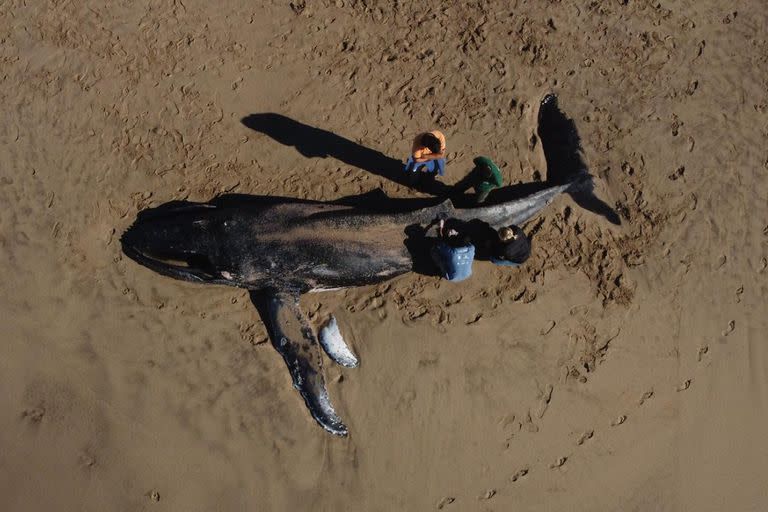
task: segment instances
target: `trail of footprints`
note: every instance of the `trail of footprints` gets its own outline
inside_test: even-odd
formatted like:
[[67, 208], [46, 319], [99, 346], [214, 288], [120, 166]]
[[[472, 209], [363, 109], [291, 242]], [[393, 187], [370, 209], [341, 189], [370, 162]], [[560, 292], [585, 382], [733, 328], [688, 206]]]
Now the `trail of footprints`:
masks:
[[[523, 465], [509, 477], [509, 483], [514, 484], [519, 484], [525, 481], [533, 470], [531, 465]], [[556, 459], [548, 464], [549, 470], [558, 470], [566, 466], [573, 455], [567, 454]], [[595, 437], [595, 429], [591, 429], [581, 432], [576, 438], [576, 446], [582, 446]], [[657, 395], [653, 389], [649, 389], [642, 394], [637, 402], [637, 407], [642, 407]], [[628, 414], [620, 414], [609, 422], [610, 428], [616, 428], [626, 423], [629, 418]], [[701, 363], [709, 353], [709, 345], [703, 345], [697, 350], [696, 361]], [[674, 388], [676, 392], [683, 392], [689, 389], [693, 382], [693, 378], [688, 378]], [[552, 386], [547, 386], [540, 397], [542, 403], [548, 404], [552, 394]], [[489, 489], [479, 496], [478, 500], [491, 500], [497, 493], [497, 489]], [[438, 504], [437, 508], [442, 509], [456, 501], [456, 497], [444, 497]], [[730, 321], [727, 330], [720, 334], [725, 337], [735, 329], [735, 321]], [[737, 290], [737, 295], [740, 295], [741, 290]], [[552, 330], [545, 327], [545, 331]]]

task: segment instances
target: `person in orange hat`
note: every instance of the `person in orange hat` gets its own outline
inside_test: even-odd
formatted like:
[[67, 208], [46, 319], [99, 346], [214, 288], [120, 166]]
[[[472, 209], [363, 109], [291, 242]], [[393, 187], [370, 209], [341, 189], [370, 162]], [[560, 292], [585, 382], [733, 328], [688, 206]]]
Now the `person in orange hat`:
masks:
[[414, 185], [419, 183], [427, 176], [433, 180], [436, 175], [444, 176], [445, 168], [445, 162], [446, 140], [444, 134], [438, 130], [432, 130], [434, 131], [418, 134], [414, 140], [412, 146], [411, 155], [408, 160], [405, 168], [406, 172], [412, 172], [414, 176]]
[[424, 133], [417, 135], [413, 142], [412, 151], [412, 157], [415, 163], [423, 163], [431, 160], [435, 160], [445, 158], [446, 140], [444, 134], [438, 130]]

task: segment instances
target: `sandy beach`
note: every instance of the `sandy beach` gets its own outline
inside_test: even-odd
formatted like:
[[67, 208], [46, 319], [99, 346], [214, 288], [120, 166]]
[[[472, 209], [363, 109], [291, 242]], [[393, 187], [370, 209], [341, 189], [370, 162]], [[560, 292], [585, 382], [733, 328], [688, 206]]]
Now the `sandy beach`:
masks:
[[[339, 0], [276, 2], [126, 1], [0, 1], [0, 317], [0, 510], [7, 511], [763, 511], [768, 509], [768, 117], [768, 12], [764, 1], [693, 0], [398, 2]], [[459, 284], [412, 272], [379, 285], [302, 296], [302, 306], [316, 325], [333, 314], [362, 364], [356, 370], [325, 364], [329, 392], [351, 432], [348, 438], [331, 437], [311, 419], [245, 290], [180, 282], [151, 272], [123, 255], [119, 238], [140, 211], [174, 200], [207, 201], [227, 192], [329, 201], [379, 190], [391, 198], [428, 197], [399, 183], [394, 168], [407, 157], [415, 134], [438, 127], [447, 137], [447, 185], [464, 178], [476, 155], [490, 155], [510, 185], [551, 179], [537, 129], [538, 104], [550, 92], [576, 125], [597, 196], [617, 215], [618, 225], [565, 194], [524, 227], [532, 236], [532, 258], [518, 270], [476, 261], [472, 278]]]

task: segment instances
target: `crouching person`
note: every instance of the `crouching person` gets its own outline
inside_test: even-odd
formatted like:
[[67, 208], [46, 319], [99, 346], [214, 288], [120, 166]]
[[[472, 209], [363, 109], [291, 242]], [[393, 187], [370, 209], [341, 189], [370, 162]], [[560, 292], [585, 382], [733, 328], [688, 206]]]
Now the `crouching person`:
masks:
[[475, 255], [475, 247], [468, 236], [453, 228], [446, 228], [445, 221], [441, 219], [439, 227], [439, 237], [431, 250], [431, 255], [441, 274], [447, 280], [456, 282], [464, 280], [471, 276], [472, 270], [472, 265]]
[[513, 225], [500, 228], [497, 232], [497, 236], [491, 242], [491, 256], [490, 260], [496, 265], [509, 266], [518, 266], [525, 262], [529, 257], [531, 252], [531, 245], [530, 240], [519, 226]]

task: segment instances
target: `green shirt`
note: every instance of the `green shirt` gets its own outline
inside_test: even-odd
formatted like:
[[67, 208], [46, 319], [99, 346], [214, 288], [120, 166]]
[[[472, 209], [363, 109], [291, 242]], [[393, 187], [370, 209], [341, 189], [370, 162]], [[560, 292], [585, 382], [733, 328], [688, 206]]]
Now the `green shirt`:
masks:
[[478, 182], [475, 186], [476, 192], [485, 192], [503, 186], [503, 178], [498, 167], [490, 158], [483, 156], [478, 156], [473, 161], [476, 167], [488, 165], [492, 172], [492, 176], [488, 179]]

